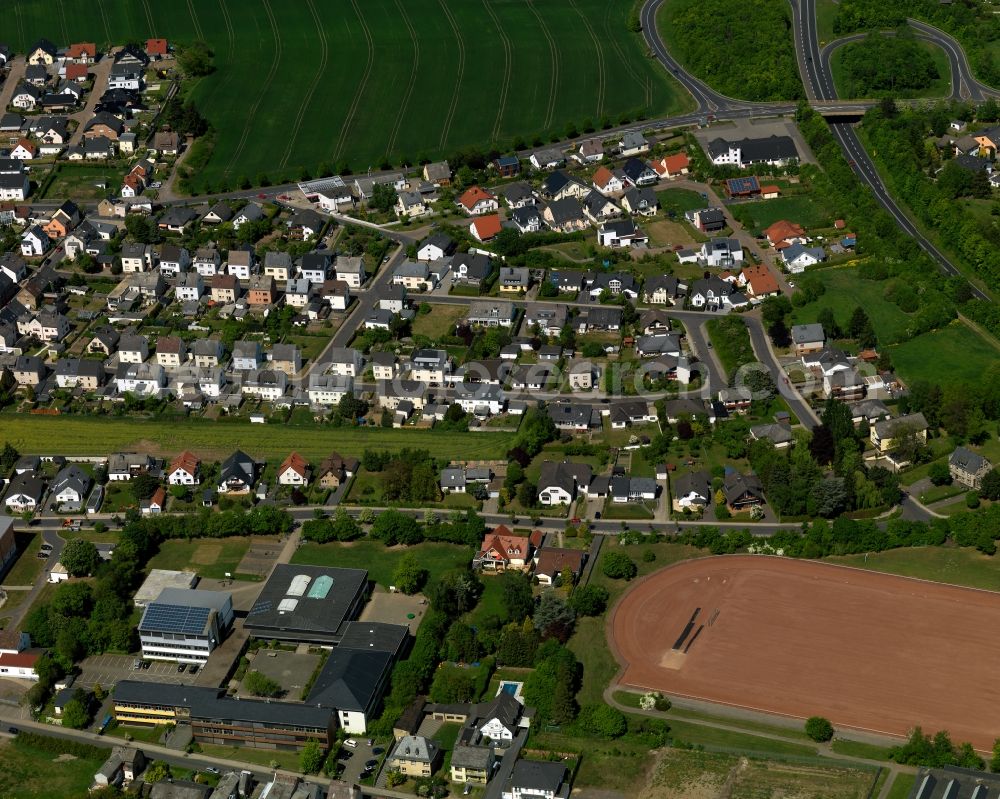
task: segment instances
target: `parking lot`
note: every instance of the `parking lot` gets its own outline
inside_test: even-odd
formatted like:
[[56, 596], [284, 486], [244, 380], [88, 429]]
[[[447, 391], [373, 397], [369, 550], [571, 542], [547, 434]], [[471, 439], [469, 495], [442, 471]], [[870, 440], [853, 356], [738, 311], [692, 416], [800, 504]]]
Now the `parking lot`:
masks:
[[347, 740], [353, 740], [357, 742], [357, 748], [343, 747], [338, 757], [339, 761], [344, 764], [344, 770], [338, 778], [350, 784], [359, 784], [365, 764], [374, 760], [380, 761], [385, 752], [385, 747], [376, 746], [378, 753], [373, 752], [373, 747], [368, 744], [368, 739], [362, 736], [352, 736]]
[[196, 676], [186, 671], [180, 674], [177, 670], [177, 664], [163, 661], [151, 661], [148, 669], [133, 670], [133, 664], [140, 655], [120, 655], [104, 654], [87, 658], [81, 664], [82, 672], [76, 684], [86, 687], [101, 685], [105, 690], [122, 680], [130, 680], [182, 684], [193, 684]]

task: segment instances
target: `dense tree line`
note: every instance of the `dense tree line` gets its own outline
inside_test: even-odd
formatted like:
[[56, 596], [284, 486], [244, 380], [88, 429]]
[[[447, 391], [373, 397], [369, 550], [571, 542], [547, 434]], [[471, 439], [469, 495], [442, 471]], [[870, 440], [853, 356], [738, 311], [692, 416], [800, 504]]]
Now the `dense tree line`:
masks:
[[973, 176], [960, 176], [954, 171], [960, 167], [948, 166], [937, 180], [935, 174], [941, 165], [941, 158], [936, 149], [927, 142], [930, 136], [944, 134], [949, 120], [962, 111], [947, 104], [939, 104], [929, 109], [903, 108], [875, 108], [865, 115], [862, 131], [889, 176], [889, 186], [895, 195], [904, 199], [921, 223], [938, 232], [944, 244], [970, 266], [986, 283], [993, 285], [1000, 280], [1000, 231], [990, 222], [985, 222], [972, 214], [956, 213], [955, 199], [964, 196], [977, 196], [982, 193]]
[[755, 101], [796, 100], [804, 95], [798, 70], [787, 4], [779, 0], [678, 0], [664, 9], [672, 33], [670, 43], [680, 60], [688, 69], [715, 89], [728, 96]]
[[899, 29], [894, 37], [874, 32], [861, 41], [845, 46], [840, 55], [845, 81], [841, 88], [841, 97], [899, 97], [927, 88], [942, 76], [932, 55], [912, 33], [912, 29], [907, 26]]
[[896, 28], [906, 23], [907, 18], [915, 18], [925, 21], [950, 33], [962, 44], [977, 77], [993, 85], [1000, 83], [1000, 67], [994, 58], [992, 44], [1000, 39], [1000, 21], [982, 4], [970, 2], [943, 3], [937, 0], [841, 0], [834, 24], [834, 34], [841, 36], [860, 30]]

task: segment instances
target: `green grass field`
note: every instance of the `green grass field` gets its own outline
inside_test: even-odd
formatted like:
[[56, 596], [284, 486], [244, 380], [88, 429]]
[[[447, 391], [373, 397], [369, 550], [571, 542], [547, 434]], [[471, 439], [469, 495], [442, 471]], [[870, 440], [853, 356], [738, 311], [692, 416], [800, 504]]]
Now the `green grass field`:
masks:
[[[909, 99], [926, 99], [947, 97], [951, 90], [951, 71], [948, 56], [942, 48], [928, 41], [917, 40], [918, 45], [929, 53], [933, 59], [938, 71], [939, 77], [926, 87], [916, 91], [907, 91], [891, 95], [895, 97], [905, 97]], [[830, 59], [832, 76], [839, 95], [843, 98], [852, 94], [844, 89], [851, 83], [844, 65], [844, 54], [853, 47], [857, 47], [858, 43], [854, 42], [845, 45], [835, 50]]]
[[728, 207], [733, 216], [750, 229], [756, 228], [761, 229], [766, 228], [778, 220], [787, 220], [801, 225], [808, 230], [830, 226], [832, 222], [831, 215], [812, 197], [804, 195], [799, 196], [781, 197], [769, 200], [735, 204]]
[[827, 562], [835, 563], [933, 581], [996, 591], [1000, 591], [1000, 559], [982, 554], [970, 548], [932, 547], [914, 547], [897, 549], [866, 555], [839, 556], [826, 558]]
[[[78, 200], [100, 200], [107, 196], [109, 189], [113, 190], [120, 186], [125, 170], [124, 166], [68, 163], [64, 162], [57, 165], [55, 176], [39, 199], [62, 199], [70, 195]], [[99, 188], [102, 182], [106, 188]]]
[[[947, 364], [948, 379], [954, 381], [966, 380], [975, 381], [980, 379], [984, 370], [1000, 357], [1000, 352], [994, 344], [960, 321], [955, 321], [947, 327], [920, 335], [891, 348], [892, 361], [897, 372], [906, 380], [912, 381], [917, 379], [940, 381], [942, 377], [942, 364]], [[876, 314], [870, 314], [877, 329], [879, 324]]]
[[238, 565], [249, 549], [250, 537], [233, 537], [224, 539], [167, 540], [161, 544], [158, 552], [148, 563], [149, 568], [176, 570], [193, 570], [203, 577], [213, 579], [223, 579], [227, 572], [235, 575]]
[[454, 544], [426, 542], [413, 546], [388, 548], [376, 541], [363, 540], [355, 542], [319, 544], [303, 543], [292, 557], [292, 563], [349, 568], [362, 568], [368, 570], [370, 579], [386, 588], [393, 583], [392, 576], [398, 562], [407, 553], [414, 554], [423, 568], [427, 569], [430, 581], [449, 569], [466, 567], [471, 561], [474, 553], [471, 549]]
[[861, 279], [854, 268], [830, 268], [808, 273], [811, 279], [819, 279], [825, 286], [826, 292], [814, 302], [794, 310], [792, 318], [794, 324], [815, 322], [821, 310], [828, 307], [832, 310], [839, 325], [846, 326], [854, 309], [859, 306], [865, 308], [875, 327], [876, 333], [880, 341], [892, 342], [905, 340], [910, 317], [895, 304], [883, 298], [886, 283]]
[[686, 93], [646, 54], [640, 35], [626, 29], [633, 0], [488, 0], [464, 2], [437, 0], [339, 0], [335, 3], [301, 2], [191, 0], [181, 5], [163, 0], [63, 0], [55, 7], [40, 0], [13, 3], [5, 21], [5, 38], [20, 51], [42, 35], [62, 44], [83, 40], [118, 44], [157, 35], [179, 43], [205, 39], [214, 51], [216, 71], [193, 88], [193, 99], [219, 132], [214, 151], [196, 183], [201, 189], [264, 173], [273, 180], [297, 179], [301, 169], [315, 170], [320, 163], [360, 172], [387, 159], [395, 164], [448, 155], [470, 147], [507, 147], [518, 136], [527, 141], [593, 123], [679, 112], [692, 105]]
[[335, 450], [344, 455], [361, 456], [366, 448], [394, 451], [406, 447], [428, 450], [433, 457], [453, 457], [457, 451], [470, 459], [501, 458], [510, 446], [514, 434], [495, 432], [469, 434], [439, 431], [372, 428], [337, 428], [312, 425], [254, 425], [247, 422], [221, 422], [199, 419], [163, 422], [123, 418], [33, 416], [0, 414], [0, 429], [4, 440], [9, 440], [21, 453], [50, 453], [56, 441], [60, 453], [67, 455], [104, 453], [122, 450], [140, 450], [163, 456], [170, 456], [189, 449], [201, 458], [218, 460], [226, 457], [237, 447], [254, 457], [281, 461], [293, 448], [309, 460], [319, 461]]
[[679, 217], [688, 211], [701, 209], [706, 207], [707, 203], [706, 199], [702, 197], [700, 193], [692, 190], [679, 188], [672, 188], [657, 192], [657, 198], [664, 212], [674, 211]]
[[898, 773], [895, 778], [887, 795], [887, 799], [907, 799], [909, 796], [916, 782], [916, 776], [910, 774]]
[[16, 742], [6, 741], [0, 744], [0, 797], [7, 799], [49, 799], [53, 797], [79, 797], [86, 796], [94, 774], [102, 763], [96, 759], [73, 758], [56, 761], [59, 755]]

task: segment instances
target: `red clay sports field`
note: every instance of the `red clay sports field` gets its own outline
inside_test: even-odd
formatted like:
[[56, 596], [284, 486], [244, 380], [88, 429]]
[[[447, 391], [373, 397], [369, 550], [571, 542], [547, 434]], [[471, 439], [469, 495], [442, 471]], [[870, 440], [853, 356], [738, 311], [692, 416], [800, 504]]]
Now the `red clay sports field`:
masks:
[[977, 749], [989, 750], [1000, 733], [1000, 681], [995, 677], [1000, 659], [1000, 593], [975, 590], [809, 561], [750, 555], [697, 559], [670, 566], [637, 582], [618, 602], [608, 622], [609, 641], [622, 667], [622, 685], [797, 717], [824, 716], [837, 725], [901, 736], [918, 724], [927, 732], [948, 729], [955, 741], [971, 741]]

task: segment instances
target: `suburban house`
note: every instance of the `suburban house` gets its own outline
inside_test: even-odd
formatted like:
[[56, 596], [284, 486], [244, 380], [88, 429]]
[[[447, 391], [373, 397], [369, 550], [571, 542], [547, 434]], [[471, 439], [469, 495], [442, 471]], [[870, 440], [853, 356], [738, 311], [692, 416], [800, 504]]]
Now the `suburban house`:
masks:
[[807, 244], [804, 228], [796, 223], [785, 220], [778, 220], [762, 231], [769, 244], [776, 249], [781, 250], [794, 243]]
[[258, 467], [251, 457], [238, 449], [224, 461], [221, 467], [220, 480], [218, 488], [219, 493], [236, 494], [248, 494], [255, 481]]
[[601, 160], [604, 156], [604, 151], [603, 142], [598, 138], [589, 138], [580, 143], [573, 156], [575, 160], [582, 164], [592, 163]]
[[5, 499], [5, 504], [8, 512], [18, 514], [36, 511], [44, 493], [44, 485], [41, 479], [27, 474], [15, 476], [9, 483]]
[[659, 176], [656, 171], [638, 158], [631, 158], [623, 165], [622, 170], [629, 185], [636, 187], [653, 185], [659, 180]]
[[578, 490], [586, 493], [592, 478], [592, 470], [589, 465], [564, 461], [559, 462], [551, 461], [543, 461], [538, 483], [538, 498], [540, 503], [547, 506], [560, 505], [569, 505], [577, 495]]
[[677, 278], [671, 275], [657, 275], [647, 279], [643, 285], [643, 300], [648, 303], [659, 304], [672, 304], [686, 293], [688, 287]]
[[453, 239], [445, 234], [439, 233], [435, 233], [423, 241], [419, 246], [417, 253], [417, 259], [420, 261], [435, 261], [453, 255], [456, 248], [456, 244]]
[[189, 451], [183, 451], [169, 466], [167, 472], [167, 482], [172, 485], [192, 486], [200, 484], [200, 460]]
[[698, 210], [685, 212], [685, 218], [695, 227], [704, 233], [710, 233], [717, 232], [723, 229], [727, 226], [727, 221], [723, 210], [719, 208], [707, 208]]
[[713, 494], [711, 476], [706, 470], [686, 472], [672, 481], [672, 506], [675, 512], [683, 512], [688, 511], [699, 512], [705, 509], [712, 501]]
[[750, 427], [750, 438], [755, 441], [764, 440], [768, 441], [777, 449], [787, 449], [794, 443], [794, 437], [790, 425], [786, 422], [773, 422]]
[[355, 458], [345, 458], [337, 453], [333, 453], [323, 460], [316, 472], [316, 480], [320, 487], [327, 489], [335, 489], [352, 477], [359, 467], [359, 461]]
[[806, 247], [798, 243], [793, 243], [781, 251], [781, 255], [788, 271], [793, 274], [798, 274], [804, 271], [806, 267], [820, 263], [827, 259], [826, 253], [822, 247]]
[[617, 221], [604, 223], [598, 231], [598, 243], [602, 246], [614, 248], [625, 248], [648, 243], [648, 238], [631, 218]]
[[442, 751], [435, 741], [418, 735], [406, 735], [399, 739], [387, 757], [388, 767], [409, 777], [419, 778], [424, 777], [430, 777], [439, 766], [442, 759]]
[[571, 785], [567, 780], [567, 768], [562, 762], [536, 761], [522, 759], [517, 761], [500, 794], [500, 799], [569, 799]]
[[766, 264], [759, 264], [742, 268], [736, 284], [741, 286], [752, 303], [758, 303], [767, 297], [779, 295], [781, 290], [778, 280]]
[[308, 462], [300, 455], [296, 452], [291, 452], [277, 469], [277, 480], [280, 485], [307, 486], [309, 482], [310, 474], [310, 468]]
[[607, 167], [602, 165], [597, 169], [592, 177], [592, 186], [599, 192], [607, 194], [613, 194], [621, 192], [625, 189], [625, 182], [623, 178], [615, 174], [612, 170]]
[[494, 214], [484, 216], [480, 216], [470, 222], [469, 229], [471, 235], [477, 240], [481, 242], [488, 242], [501, 232], [502, 228], [502, 224], [499, 215]]
[[566, 158], [560, 150], [553, 148], [543, 148], [532, 153], [528, 159], [534, 169], [539, 170], [550, 170], [555, 169], [565, 164]]
[[77, 509], [82, 505], [93, 482], [92, 478], [76, 464], [70, 464], [60, 470], [54, 479], [50, 487], [50, 491], [54, 502], [61, 506], [63, 511], [71, 511]]
[[638, 131], [627, 131], [623, 135], [618, 144], [618, 150], [621, 156], [626, 157], [638, 155], [647, 152], [651, 149], [650, 143], [642, 133]]
[[915, 413], [872, 424], [870, 431], [870, 441], [879, 453], [889, 452], [895, 446], [893, 437], [898, 437], [901, 432], [908, 429], [912, 430], [919, 441], [925, 443], [927, 439], [927, 422], [922, 413]]
[[577, 232], [588, 228], [590, 224], [579, 199], [573, 196], [568, 196], [549, 203], [542, 211], [542, 218], [549, 228], [555, 231], [565, 233]]
[[578, 580], [587, 557], [587, 553], [581, 550], [545, 546], [537, 550], [534, 558], [535, 566], [533, 574], [540, 585], [554, 585], [559, 576], [568, 571], [572, 576], [573, 584]]
[[799, 356], [822, 351], [825, 346], [825, 331], [820, 323], [793, 325], [790, 332], [795, 355]]
[[762, 506], [765, 502], [761, 482], [757, 476], [752, 474], [744, 475], [733, 470], [724, 478], [722, 490], [728, 509], [732, 512], [739, 512]]
[[516, 318], [516, 309], [511, 301], [479, 300], [470, 303], [466, 319], [469, 325], [475, 327], [502, 327], [511, 328]]
[[458, 205], [467, 213], [474, 216], [494, 213], [498, 211], [499, 205], [495, 196], [478, 186], [473, 186], [466, 190], [458, 199]]
[[987, 459], [963, 446], [959, 446], [953, 452], [948, 460], [949, 471], [954, 481], [976, 490], [981, 489], [983, 477], [992, 470], [992, 464]]
[[489, 571], [502, 571], [511, 570], [526, 571], [530, 570], [533, 545], [530, 537], [514, 535], [505, 525], [499, 525], [486, 534], [479, 551], [473, 560], [474, 568]]
[[659, 208], [658, 200], [654, 191], [647, 186], [629, 188], [625, 193], [622, 199], [622, 206], [624, 210], [633, 215], [646, 216], [655, 216]]
[[677, 177], [688, 174], [690, 161], [688, 157], [684, 152], [678, 154], [666, 156], [652, 161], [651, 166], [657, 173], [659, 177], [667, 179]]
[[532, 205], [527, 205], [513, 209], [510, 217], [512, 222], [519, 232], [524, 233], [539, 232], [542, 228], [542, 218], [536, 206]]

